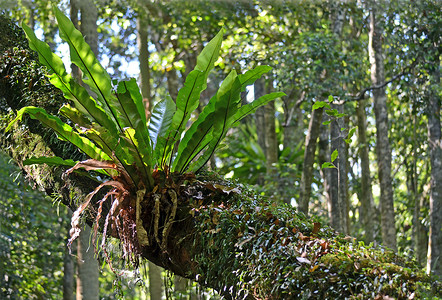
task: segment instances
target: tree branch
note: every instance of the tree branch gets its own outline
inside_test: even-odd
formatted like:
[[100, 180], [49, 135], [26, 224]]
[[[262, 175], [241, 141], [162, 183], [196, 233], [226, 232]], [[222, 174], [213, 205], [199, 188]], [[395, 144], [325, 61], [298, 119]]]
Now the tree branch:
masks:
[[366, 93], [371, 90], [384, 88], [386, 86], [390, 83], [405, 75], [410, 74], [412, 69], [414, 68], [418, 61], [417, 58], [413, 63], [406, 67], [404, 69], [401, 73], [397, 74], [394, 76], [389, 80], [381, 84], [377, 85], [373, 85], [362, 90], [355, 95], [353, 94], [348, 95], [354, 98], [347, 100], [347, 102], [350, 101], [358, 101], [364, 99]]

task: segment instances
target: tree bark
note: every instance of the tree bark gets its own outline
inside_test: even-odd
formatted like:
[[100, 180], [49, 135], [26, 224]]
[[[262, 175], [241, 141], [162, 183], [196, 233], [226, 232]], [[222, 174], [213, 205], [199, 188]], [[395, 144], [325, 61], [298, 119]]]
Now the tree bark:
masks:
[[311, 118], [309, 124], [308, 131], [306, 136], [305, 145], [304, 160], [301, 179], [300, 186], [300, 197], [298, 203], [298, 209], [306, 215], [308, 215], [308, 209], [311, 192], [311, 186], [313, 178], [313, 165], [315, 157], [316, 144], [319, 134], [322, 119], [323, 109], [322, 107], [312, 111]]
[[[431, 280], [416, 268], [412, 262], [387, 250], [369, 249], [337, 235], [329, 228], [304, 217], [289, 206], [280, 207], [273, 205], [264, 199], [258, 199], [249, 191], [241, 190], [239, 185], [231, 184], [236, 190], [226, 189], [227, 183], [211, 175], [202, 174], [195, 180], [187, 178], [172, 185], [167, 181], [158, 180], [160, 194], [148, 193], [142, 201], [141, 221], [148, 235], [147, 242], [138, 240], [135, 232], [131, 239], [134, 245], [138, 244], [136, 254], [186, 278], [194, 278], [203, 285], [217, 290], [227, 299], [247, 298], [252, 299], [334, 299], [348, 297], [404, 297], [421, 297], [420, 285], [430, 293]], [[73, 173], [62, 181], [61, 176], [63, 169], [45, 166], [23, 167], [23, 160], [38, 152], [65, 157], [79, 157], [78, 153], [65, 142], [58, 140], [46, 129], [26, 119], [23, 126], [18, 126], [10, 133], [4, 134], [5, 124], [14, 117], [10, 114], [24, 105], [38, 105], [55, 114], [62, 102], [60, 92], [49, 86], [41, 68], [34, 61], [36, 56], [25, 47], [22, 40], [14, 43], [17, 48], [6, 49], [7, 55], [0, 57], [0, 98], [1, 110], [0, 147], [12, 155], [30, 179], [34, 179], [49, 195], [60, 192], [62, 202], [75, 209], [74, 201], [70, 200], [70, 195], [85, 196], [98, 185], [89, 178], [85, 179]], [[151, 227], [154, 210], [155, 195], [169, 204], [177, 196], [177, 214], [163, 248], [157, 243]], [[399, 286], [383, 285], [383, 280], [399, 282]], [[3, 28], [0, 16], [0, 30], [6, 34], [11, 27]], [[166, 206], [161, 206], [161, 214], [166, 213]], [[159, 227], [164, 226], [164, 219], [160, 219]], [[30, 86], [28, 77], [36, 81]], [[103, 215], [110, 209], [103, 207]], [[21, 36], [12, 30], [16, 38]], [[21, 68], [10, 68], [19, 64]], [[442, 294], [436, 290], [435, 296]], [[94, 219], [93, 214], [87, 223]]]
[[[320, 133], [318, 143], [318, 157], [319, 165], [322, 166], [326, 162], [330, 162], [330, 151], [329, 147], [330, 143], [330, 130], [328, 125], [320, 124]], [[331, 213], [331, 199], [330, 195], [331, 191], [330, 178], [330, 172], [333, 170], [329, 168], [320, 168], [320, 172], [322, 180], [323, 194], [328, 206], [328, 210], [330, 221], [333, 217]], [[330, 119], [326, 114], [323, 114], [322, 124]]]
[[146, 115], [153, 107], [153, 103], [151, 93], [151, 86], [150, 81], [151, 77], [149, 64], [149, 60], [148, 39], [147, 25], [142, 16], [137, 16], [137, 44], [139, 55], [140, 81], [140, 87], [146, 109]]
[[[77, 241], [77, 276], [76, 299], [79, 300], [88, 300], [99, 299], [99, 269], [98, 262], [95, 256], [93, 243], [90, 243], [91, 233], [91, 229], [88, 225], [84, 225], [84, 229], [81, 231], [79, 239]], [[98, 57], [98, 36], [97, 25], [98, 13], [96, 5], [86, 0], [79, 0], [77, 3], [80, 10], [81, 20], [80, 30], [85, 37], [85, 40], [89, 45], [96, 56]], [[77, 80], [81, 83], [81, 78], [77, 77]], [[80, 71], [78, 70], [77, 76], [79, 75]]]
[[[385, 87], [373, 90], [373, 97], [376, 122], [376, 148], [379, 180], [381, 193], [380, 194], [380, 204], [381, 216], [382, 236], [383, 244], [388, 247], [396, 251], [397, 249], [395, 219], [391, 171], [391, 149], [388, 135], [389, 131], [387, 101]], [[370, 20], [369, 45], [369, 55], [371, 67], [371, 80], [374, 85], [379, 85], [385, 82], [384, 62], [382, 44], [383, 28], [382, 30], [380, 7], [377, 1], [373, 0], [369, 2]]]
[[[341, 128], [346, 128], [345, 123], [342, 118], [338, 118], [333, 120], [332, 119], [330, 132], [331, 146], [330, 151], [332, 152], [336, 150], [338, 151], [338, 158], [333, 162], [337, 168], [330, 170], [330, 205], [331, 210], [329, 214], [331, 217], [331, 224], [336, 230], [345, 234], [348, 234], [349, 223], [348, 218], [348, 197], [347, 176], [348, 172], [346, 167], [347, 163], [346, 146]], [[345, 10], [340, 6], [342, 5], [341, 1], [331, 2], [332, 15], [331, 13], [332, 31], [336, 38], [341, 38], [345, 17]], [[332, 108], [337, 110], [340, 114], [344, 112], [344, 103], [332, 103]]]
[[85, 224], [80, 235], [77, 245], [77, 264], [78, 268], [76, 286], [76, 300], [88, 300], [99, 299], [99, 268], [97, 259], [94, 256], [94, 244], [90, 241], [91, 233], [91, 229], [89, 225]]
[[427, 111], [428, 123], [428, 135], [430, 152], [431, 170], [430, 214], [430, 226], [428, 252], [427, 268], [427, 272], [433, 273], [442, 278], [442, 139], [440, 114], [441, 108], [441, 100], [438, 91], [440, 88], [440, 63], [439, 56], [437, 56], [430, 72], [431, 80], [431, 85], [429, 90]]
[[[74, 293], [75, 289], [74, 285], [75, 279], [75, 267], [74, 256], [69, 253], [69, 249], [65, 246], [64, 257], [64, 261], [63, 272], [64, 270], [63, 279], [63, 300], [74, 300]], [[70, 223], [69, 226], [65, 226], [68, 233], [70, 229]], [[71, 218], [72, 212], [68, 209], [68, 214]], [[67, 233], [67, 238], [69, 238], [68, 234]]]
[[373, 210], [374, 205], [371, 184], [370, 162], [369, 157], [369, 146], [367, 140], [366, 126], [367, 127], [365, 108], [365, 101], [361, 99], [358, 103], [356, 108], [357, 118], [359, 151], [358, 150], [361, 167], [361, 186], [360, 199], [359, 199], [361, 207], [360, 211], [360, 215], [365, 233], [364, 240], [367, 244], [374, 240], [374, 222], [375, 216]]

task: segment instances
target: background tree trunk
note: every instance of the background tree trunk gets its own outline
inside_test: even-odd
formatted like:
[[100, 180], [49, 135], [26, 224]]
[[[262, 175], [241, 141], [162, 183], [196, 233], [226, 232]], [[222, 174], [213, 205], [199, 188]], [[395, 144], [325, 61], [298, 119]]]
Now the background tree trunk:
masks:
[[[75, 281], [75, 266], [74, 257], [69, 251], [68, 247], [65, 247], [64, 252], [64, 261], [63, 272], [64, 270], [63, 279], [63, 300], [74, 300], [74, 293], [75, 289], [74, 285]], [[70, 223], [66, 223], [66, 232], [69, 233], [70, 227], [71, 229]], [[68, 214], [70, 218], [72, 215], [72, 211], [68, 207]], [[68, 239], [69, 238], [69, 234], [67, 234]]]
[[301, 179], [300, 186], [300, 196], [298, 202], [298, 207], [300, 211], [307, 215], [308, 215], [308, 211], [309, 201], [311, 193], [311, 186], [313, 178], [313, 165], [315, 157], [316, 145], [320, 130], [320, 126], [322, 121], [323, 109], [322, 107], [312, 111], [311, 118], [309, 124], [308, 131], [306, 136], [305, 145], [304, 160]]
[[367, 124], [366, 119], [365, 104], [365, 100], [360, 100], [357, 105], [356, 109], [357, 117], [358, 134], [359, 156], [361, 168], [361, 186], [360, 199], [359, 199], [361, 207], [360, 212], [360, 218], [362, 221], [363, 227], [365, 231], [364, 240], [367, 244], [374, 240], [374, 224], [375, 216], [373, 210], [374, 203], [373, 202], [373, 197], [371, 185], [370, 160], [369, 159], [369, 146], [367, 141], [366, 130]]
[[77, 264], [78, 268], [76, 286], [76, 300], [90, 300], [99, 299], [99, 268], [97, 259], [94, 256], [94, 245], [90, 242], [91, 232], [89, 225], [84, 225], [77, 243]]
[[137, 18], [137, 43], [139, 55], [140, 81], [140, 87], [146, 109], [146, 116], [153, 107], [153, 103], [151, 94], [151, 90], [150, 77], [151, 79], [149, 63], [148, 38], [147, 25], [143, 18], [144, 15], [139, 15]]
[[[385, 87], [373, 89], [374, 108], [376, 121], [376, 148], [380, 188], [381, 192], [380, 197], [381, 223], [383, 244], [388, 247], [396, 251], [397, 249], [395, 220], [392, 185], [391, 170], [391, 149], [388, 135], [389, 131], [387, 103], [387, 99], [385, 91]], [[382, 47], [382, 40], [383, 32], [379, 8], [375, 0], [369, 1], [370, 19], [369, 46], [369, 55], [371, 67], [371, 80], [374, 86], [385, 83], [384, 62]]]
[[[99, 299], [99, 269], [98, 262], [94, 255], [94, 246], [90, 243], [91, 229], [87, 224], [83, 228], [77, 241], [77, 266], [78, 270], [77, 275], [76, 300], [90, 300]], [[77, 3], [80, 10], [81, 20], [80, 30], [84, 36], [86, 41], [89, 45], [96, 56], [98, 56], [98, 39], [97, 24], [98, 14], [96, 5], [86, 0], [79, 0]], [[81, 83], [81, 78], [77, 78]], [[77, 76], [81, 73], [79, 70]]]
[[427, 118], [428, 116], [428, 131], [429, 145], [431, 156], [431, 181], [430, 204], [430, 228], [428, 249], [427, 272], [433, 273], [442, 278], [442, 141], [440, 111], [441, 111], [440, 95], [437, 90], [440, 90], [440, 62], [439, 57], [437, 55], [431, 71], [431, 84], [428, 99]]

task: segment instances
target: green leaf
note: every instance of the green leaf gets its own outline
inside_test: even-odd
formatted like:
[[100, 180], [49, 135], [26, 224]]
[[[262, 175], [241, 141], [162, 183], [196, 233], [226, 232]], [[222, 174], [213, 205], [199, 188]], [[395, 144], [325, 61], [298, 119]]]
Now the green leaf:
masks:
[[269, 72], [272, 68], [272, 67], [264, 65], [255, 68], [246, 72], [246, 73], [238, 75], [241, 85], [241, 91], [245, 91], [247, 86], [251, 85], [264, 74]]
[[274, 93], [267, 94], [259, 98], [248, 104], [241, 106], [237, 112], [236, 112], [234, 117], [235, 119], [234, 123], [236, 123], [248, 115], [256, 111], [257, 108], [266, 104], [275, 99], [285, 96], [286, 94], [282, 92], [272, 92]]
[[199, 153], [202, 149], [207, 147], [207, 149], [189, 169], [191, 171], [197, 171], [206, 164], [220, 142], [224, 137], [227, 131], [231, 126], [235, 120], [233, 117], [238, 110], [238, 106], [240, 103], [241, 84], [235, 70], [232, 70], [221, 85], [216, 95], [215, 110], [213, 113], [213, 137], [209, 144], [205, 145], [204, 140], [197, 153]]
[[52, 165], [61, 166], [67, 166], [72, 167], [79, 161], [74, 161], [71, 159], [64, 160], [57, 156], [53, 156], [55, 157], [32, 157], [23, 161], [23, 165], [42, 164]]
[[153, 180], [151, 170], [151, 156], [148, 152], [146, 148], [143, 140], [137, 132], [136, 130], [130, 127], [126, 127], [124, 132], [126, 137], [124, 137], [127, 142], [131, 147], [127, 148], [130, 156], [134, 158], [137, 167], [140, 174], [144, 180], [142, 181], [149, 186], [146, 187], [153, 188]]
[[68, 118], [77, 125], [84, 128], [91, 128], [92, 124], [89, 119], [86, 118], [84, 114], [82, 114], [79, 110], [74, 107], [70, 106], [69, 104], [65, 104], [60, 108], [59, 112]]
[[162, 164], [170, 156], [175, 143], [180, 137], [192, 113], [198, 106], [201, 92], [207, 88], [207, 79], [210, 72], [213, 68], [215, 63], [218, 58], [224, 31], [222, 28], [217, 35], [207, 44], [201, 53], [197, 58], [197, 64], [194, 70], [189, 73], [186, 79], [183, 87], [179, 90], [176, 101], [176, 112], [172, 119], [172, 123], [166, 138], [166, 142], [163, 148], [163, 155]]
[[67, 73], [64, 65], [60, 57], [51, 52], [49, 45], [39, 40], [31, 29], [23, 23], [22, 25], [28, 39], [30, 47], [38, 53], [40, 62], [48, 68], [50, 74], [48, 76], [51, 83], [62, 91], [66, 99], [73, 100], [76, 109], [101, 126], [105, 127], [110, 131], [116, 133], [117, 131], [116, 126], [102, 108], [98, 106], [96, 102], [88, 93], [85, 88], [80, 85], [73, 79], [71, 75]]
[[337, 117], [338, 113], [339, 112], [335, 109], [330, 109], [332, 110], [325, 110], [325, 112], [327, 115]]
[[6, 129], [8, 132], [14, 124], [22, 119], [23, 114], [27, 113], [31, 118], [39, 120], [43, 124], [48, 127], [52, 128], [57, 134], [60, 139], [70, 142], [77, 147], [91, 158], [104, 161], [107, 160], [111, 160], [110, 157], [97, 147], [88, 139], [79, 135], [78, 133], [74, 131], [72, 127], [67, 124], [63, 122], [57, 117], [48, 114], [44, 109], [30, 106], [20, 109], [17, 113], [17, 117], [10, 123]]
[[314, 110], [324, 107], [330, 108], [330, 105], [327, 103], [323, 101], [319, 101], [315, 102], [313, 106], [313, 110]]
[[322, 168], [335, 168], [337, 167], [333, 164], [329, 162], [324, 162], [321, 167]]
[[347, 139], [343, 140], [348, 144], [352, 143], [351, 142], [351, 140], [357, 128], [358, 127], [355, 127], [351, 128], [348, 134], [348, 135]]
[[324, 125], [329, 125], [331, 122], [331, 120], [329, 120], [322, 123]]
[[148, 128], [150, 139], [152, 143], [152, 146], [155, 150], [159, 139], [160, 138], [164, 138], [169, 128], [176, 110], [176, 106], [174, 102], [170, 96], [167, 96], [166, 98], [160, 101], [154, 106], [150, 120], [149, 126]]
[[[70, 55], [72, 63], [76, 64], [82, 71], [84, 76], [83, 81], [90, 87], [92, 91], [96, 93], [98, 100], [106, 112], [111, 115], [114, 121], [119, 124], [116, 115], [116, 110], [112, 102], [112, 88], [110, 76], [101, 65], [89, 46], [85, 41], [80, 31], [78, 31], [69, 19], [56, 7], [54, 7], [54, 11], [58, 24], [61, 38], [68, 43], [70, 50]], [[122, 131], [121, 124], [120, 126], [120, 131]]]
[[336, 148], [331, 155], [331, 162], [334, 162], [338, 156], [338, 151]]
[[133, 128], [135, 132], [134, 136], [138, 141], [140, 148], [136, 151], [144, 157], [145, 161], [150, 163], [152, 159], [152, 148], [146, 121], [145, 109], [142, 101], [142, 97], [135, 79], [132, 79], [128, 81], [123, 81], [118, 84], [116, 97], [119, 101], [120, 107], [118, 116], [125, 128], [128, 127]]

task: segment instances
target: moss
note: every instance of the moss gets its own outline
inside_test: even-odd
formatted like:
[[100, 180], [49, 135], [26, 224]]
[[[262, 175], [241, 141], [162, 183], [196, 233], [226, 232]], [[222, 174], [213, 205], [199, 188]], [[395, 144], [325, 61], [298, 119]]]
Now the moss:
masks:
[[350, 238], [339, 235], [330, 228], [310, 219], [288, 207], [277, 206], [248, 192], [240, 192], [244, 195], [234, 195], [229, 201], [213, 203], [209, 208], [198, 215], [198, 222], [203, 233], [200, 243], [196, 243], [194, 251], [199, 268], [199, 279], [202, 284], [216, 287], [221, 293], [229, 294], [235, 299], [245, 299], [249, 298], [266, 299], [363, 299], [380, 297], [386, 295], [400, 299], [407, 299], [413, 295], [417, 298], [425, 298], [425, 295], [441, 296], [440, 292], [430, 290], [432, 279], [419, 269], [415, 263], [398, 256], [391, 251], [379, 247], [367, 246]]

